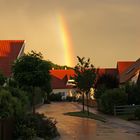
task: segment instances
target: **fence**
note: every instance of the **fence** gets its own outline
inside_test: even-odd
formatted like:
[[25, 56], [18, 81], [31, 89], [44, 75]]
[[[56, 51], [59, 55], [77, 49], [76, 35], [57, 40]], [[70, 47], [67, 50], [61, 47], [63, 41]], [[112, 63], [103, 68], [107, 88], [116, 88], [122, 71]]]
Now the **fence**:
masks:
[[12, 140], [12, 138], [14, 127], [14, 120], [12, 118], [9, 118], [5, 119], [0, 119], [0, 140]]
[[140, 105], [124, 105], [122, 106], [114, 106], [114, 114], [115, 116], [118, 115], [133, 114], [134, 114], [135, 110], [138, 108], [140, 108]]

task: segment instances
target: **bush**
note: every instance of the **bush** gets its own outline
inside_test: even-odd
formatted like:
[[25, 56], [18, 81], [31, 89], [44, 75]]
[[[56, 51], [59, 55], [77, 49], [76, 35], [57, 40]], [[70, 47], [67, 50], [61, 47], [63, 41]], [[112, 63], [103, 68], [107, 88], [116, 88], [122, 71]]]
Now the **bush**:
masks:
[[13, 97], [19, 98], [17, 99], [20, 100], [22, 105], [22, 108], [24, 111], [29, 110], [30, 106], [31, 108], [29, 101], [28, 93], [18, 88], [9, 87], [8, 89]]
[[23, 114], [24, 110], [21, 102], [18, 98], [12, 96], [10, 92], [6, 90], [2, 89], [0, 92], [0, 117], [3, 118], [13, 117], [13, 116], [15, 117], [19, 115]]
[[53, 92], [51, 95], [50, 93], [49, 99], [52, 101], [62, 101], [62, 94], [60, 93], [56, 93], [54, 94]]
[[68, 96], [67, 95], [66, 100], [70, 102], [72, 101], [76, 101], [76, 97], [74, 96], [70, 97], [72, 96]]
[[0, 71], [0, 86], [3, 86], [6, 80], [6, 78]]
[[38, 137], [45, 138], [50, 138], [48, 139], [56, 137], [58, 134], [59, 136], [59, 134], [56, 127], [56, 121], [50, 118], [45, 118], [44, 115], [39, 114], [31, 115], [33, 114], [29, 114], [23, 117], [21, 117], [16, 120], [16, 124], [15, 133], [14, 132], [15, 139], [20, 138], [23, 140], [25, 140], [29, 139], [29, 140], [36, 136]]
[[139, 105], [140, 103], [140, 85], [136, 84], [126, 84], [125, 88], [126, 92], [128, 95], [128, 104], [132, 104]]
[[51, 104], [50, 100], [45, 99], [44, 102], [44, 104]]
[[12, 105], [13, 102], [11, 94], [7, 91], [5, 90], [0, 90], [0, 118], [7, 118], [13, 116], [14, 113], [13, 104]]
[[100, 102], [100, 107], [101, 111], [103, 111], [105, 113], [109, 114], [113, 114], [115, 104], [116, 105], [123, 105], [127, 104], [127, 96], [124, 90], [120, 89], [113, 89], [109, 90], [106, 90], [102, 96], [101, 95]]
[[12, 78], [8, 78], [7, 82], [6, 80], [6, 85], [9, 87], [17, 88], [18, 86], [17, 82]]
[[136, 109], [135, 112], [135, 118], [140, 120], [140, 108], [138, 109]]
[[33, 97], [34, 99], [34, 104], [37, 105], [41, 103], [42, 103], [44, 94], [40, 88], [38, 87], [34, 87], [34, 89], [31, 87], [29, 87], [25, 86], [21, 88], [26, 94], [26, 95], [29, 99], [30, 103], [29, 101], [31, 107], [33, 104]]
[[108, 89], [103, 85], [101, 86], [99, 86], [101, 87], [95, 90], [94, 98], [98, 100], [99, 98], [100, 100], [100, 98], [105, 91], [106, 90]]
[[114, 76], [110, 74], [104, 74], [100, 76], [99, 76], [96, 82], [95, 87], [98, 89], [103, 86], [107, 88], [108, 89], [118, 88], [119, 86], [119, 78], [118, 80], [117, 76]]

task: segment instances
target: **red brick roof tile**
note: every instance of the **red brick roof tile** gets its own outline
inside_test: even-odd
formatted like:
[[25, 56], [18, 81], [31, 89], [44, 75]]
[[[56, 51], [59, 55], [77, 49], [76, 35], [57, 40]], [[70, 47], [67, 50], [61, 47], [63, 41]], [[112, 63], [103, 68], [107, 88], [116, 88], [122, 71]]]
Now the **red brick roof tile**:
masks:
[[52, 89], [67, 89], [72, 87], [66, 85], [67, 81], [71, 78], [69, 77], [74, 77], [75, 73], [74, 70], [70, 69], [72, 70], [50, 70], [51, 78], [52, 78], [51, 81]]
[[4, 75], [8, 77], [12, 74], [11, 72], [11, 68], [12, 64], [17, 58], [21, 50], [24, 43], [24, 40], [0, 40], [0, 70]]
[[117, 66], [119, 74], [120, 75], [121, 74], [129, 67], [136, 62], [134, 61], [119, 61], [118, 63], [117, 61]]
[[99, 68], [98, 71], [98, 76], [103, 76], [101, 75], [108, 74], [113, 76], [117, 76], [117, 69], [115, 68]]

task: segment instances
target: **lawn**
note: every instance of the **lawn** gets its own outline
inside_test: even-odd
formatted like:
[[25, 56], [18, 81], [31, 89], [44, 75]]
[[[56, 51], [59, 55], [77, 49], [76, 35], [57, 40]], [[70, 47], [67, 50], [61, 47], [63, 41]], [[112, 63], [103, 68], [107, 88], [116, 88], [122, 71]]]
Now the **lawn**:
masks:
[[87, 111], [82, 112], [84, 111], [79, 111], [77, 112], [72, 112], [64, 113], [64, 115], [74, 116], [77, 117], [88, 118], [101, 121], [104, 122], [106, 122], [106, 119], [103, 117], [99, 115], [89, 112], [89, 116]]

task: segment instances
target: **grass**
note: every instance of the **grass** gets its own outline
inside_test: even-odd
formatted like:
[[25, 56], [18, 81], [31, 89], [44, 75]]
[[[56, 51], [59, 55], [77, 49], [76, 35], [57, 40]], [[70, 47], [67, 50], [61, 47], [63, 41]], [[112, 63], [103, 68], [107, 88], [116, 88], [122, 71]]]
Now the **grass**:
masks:
[[64, 113], [64, 115], [75, 116], [75, 117], [88, 118], [101, 121], [104, 122], [106, 122], [105, 118], [103, 117], [90, 112], [89, 111], [89, 116], [87, 111], [82, 112], [84, 111], [79, 111], [77, 112], [72, 112]]

